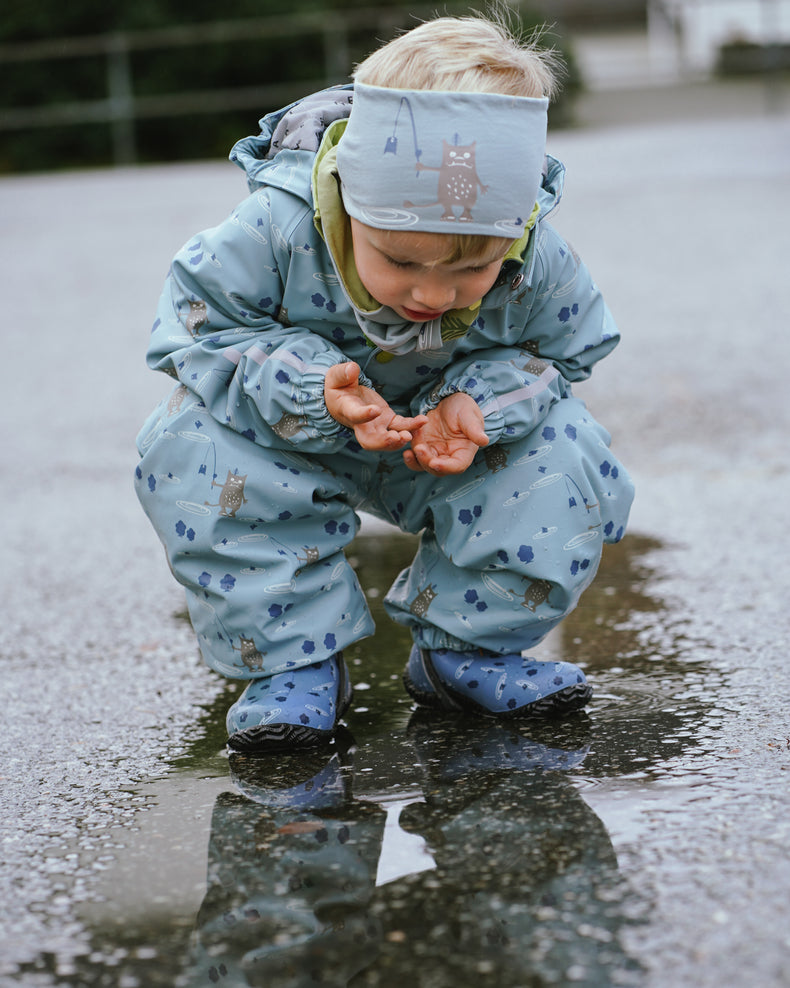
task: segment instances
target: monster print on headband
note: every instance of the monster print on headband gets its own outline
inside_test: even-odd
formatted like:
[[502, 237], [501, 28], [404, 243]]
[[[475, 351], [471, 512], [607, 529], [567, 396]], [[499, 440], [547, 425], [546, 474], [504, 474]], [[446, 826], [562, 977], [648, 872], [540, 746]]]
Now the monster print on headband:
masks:
[[337, 163], [344, 205], [349, 215], [367, 225], [381, 229], [396, 229], [520, 238], [524, 231], [539, 192], [545, 154], [548, 99], [512, 96], [495, 93], [392, 89], [356, 83], [349, 122], [338, 146]]

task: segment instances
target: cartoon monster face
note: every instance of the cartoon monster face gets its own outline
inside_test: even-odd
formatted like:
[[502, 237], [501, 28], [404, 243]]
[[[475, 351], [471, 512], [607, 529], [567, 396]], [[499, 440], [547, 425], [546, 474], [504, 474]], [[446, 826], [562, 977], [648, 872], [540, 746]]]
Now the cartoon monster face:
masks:
[[537, 580], [531, 580], [525, 593], [522, 605], [534, 613], [539, 605], [547, 601], [553, 585], [550, 581], [541, 579]]
[[208, 322], [206, 303], [202, 300], [189, 300], [189, 314], [186, 321], [186, 327], [191, 336], [195, 336], [198, 330]]
[[[234, 517], [239, 508], [246, 502], [244, 491], [247, 475], [237, 475], [228, 471], [225, 483], [222, 486], [219, 499], [220, 515]], [[212, 486], [218, 486], [212, 481]]]
[[435, 590], [429, 585], [420, 590], [418, 594], [410, 604], [410, 612], [416, 616], [420, 617], [425, 615], [431, 603], [437, 595]]
[[506, 450], [501, 444], [494, 444], [493, 446], [485, 447], [483, 453], [484, 458], [487, 468], [492, 472], [496, 472], [504, 468], [507, 464], [508, 455]]
[[292, 413], [285, 413], [279, 421], [272, 426], [273, 431], [281, 438], [286, 439], [291, 438], [306, 427], [308, 421], [306, 417], [297, 415]]
[[263, 656], [256, 647], [253, 639], [240, 636], [240, 649], [242, 661], [246, 667], [252, 670], [257, 670], [262, 668], [263, 664]]
[[476, 200], [476, 183], [475, 144], [464, 146], [449, 145], [443, 141], [443, 158], [439, 173], [439, 198], [441, 202], [449, 204], [473, 204]]

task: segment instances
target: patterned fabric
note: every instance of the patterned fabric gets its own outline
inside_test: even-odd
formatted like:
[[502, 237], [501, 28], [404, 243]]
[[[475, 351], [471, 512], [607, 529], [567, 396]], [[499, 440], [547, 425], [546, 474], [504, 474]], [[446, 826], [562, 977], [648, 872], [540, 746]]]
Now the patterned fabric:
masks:
[[343, 201], [349, 214], [369, 226], [385, 229], [408, 229], [442, 233], [459, 232], [517, 239], [522, 235], [539, 191], [545, 152], [548, 100], [508, 96], [502, 94], [392, 89], [356, 83], [349, 123], [338, 149], [338, 170], [342, 184]]
[[[630, 479], [608, 448], [609, 436], [570, 391], [616, 344], [620, 335], [585, 266], [545, 219], [560, 197], [564, 169], [550, 158], [539, 196], [540, 213], [523, 258], [507, 262], [467, 332], [442, 341], [441, 348], [395, 356], [371, 346], [359, 327], [328, 247], [315, 228], [312, 189], [313, 151], [287, 147], [268, 160], [272, 129], [283, 124], [282, 112], [263, 122], [263, 133], [236, 146], [233, 157], [246, 165], [252, 191], [225, 222], [192, 238], [176, 256], [164, 287], [148, 350], [149, 365], [176, 378], [174, 390], [153, 412], [138, 436], [137, 492], [167, 551], [172, 571], [184, 586], [201, 649], [208, 664], [224, 675], [254, 679], [323, 660], [374, 631], [365, 600], [343, 551], [358, 531], [358, 510], [368, 511], [410, 532], [423, 532], [416, 560], [395, 582], [386, 603], [393, 619], [408, 626], [419, 647], [517, 652], [538, 641], [571, 610], [596, 571], [603, 543], [622, 537], [633, 494]], [[481, 408], [490, 442], [464, 474], [441, 478], [407, 470], [399, 454], [366, 453], [329, 414], [323, 399], [324, 375], [330, 366], [351, 360], [362, 366], [362, 382], [376, 389], [398, 413], [421, 414], [457, 390], [470, 394]]]

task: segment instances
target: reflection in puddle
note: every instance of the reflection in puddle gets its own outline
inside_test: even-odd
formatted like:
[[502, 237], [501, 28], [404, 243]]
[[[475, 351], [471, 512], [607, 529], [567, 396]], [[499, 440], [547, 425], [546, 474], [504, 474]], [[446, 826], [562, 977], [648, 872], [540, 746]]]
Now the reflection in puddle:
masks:
[[672, 760], [704, 746], [707, 736], [716, 731], [719, 715], [713, 705], [719, 676], [705, 660], [712, 658], [708, 643], [690, 643], [677, 630], [682, 623], [679, 616], [667, 613], [661, 600], [649, 595], [651, 572], [643, 561], [648, 554], [661, 548], [655, 540], [631, 536], [605, 554], [598, 576], [588, 595], [564, 623], [563, 652], [584, 667], [595, 686], [594, 702], [589, 709], [594, 739], [583, 773], [596, 781], [606, 777], [638, 776], [653, 779], [664, 777]]
[[231, 756], [231, 771], [238, 791], [219, 796], [212, 821], [206, 897], [198, 915], [191, 970], [184, 984], [257, 984], [282, 988], [305, 985], [394, 985], [407, 978], [424, 985], [485, 983], [516, 986], [533, 983], [631, 984], [637, 968], [623, 953], [618, 934], [623, 919], [616, 860], [606, 829], [563, 773], [581, 764], [588, 749], [582, 736], [567, 737], [564, 747], [535, 742], [522, 729], [414, 714], [398, 744], [398, 757], [413, 765], [413, 789], [396, 797], [366, 787], [389, 782], [357, 771], [356, 751], [339, 746], [326, 764], [292, 755], [273, 770], [266, 760]]
[[[651, 573], [643, 561], [658, 543], [633, 536], [606, 551], [597, 581], [546, 648], [583, 666], [597, 691], [588, 711], [562, 722], [498, 722], [414, 709], [399, 680], [410, 645], [408, 632], [387, 620], [380, 602], [392, 576], [409, 560], [414, 544], [408, 537], [361, 538], [353, 545], [355, 566], [378, 624], [378, 634], [346, 654], [357, 689], [346, 732], [329, 751], [278, 758], [221, 757], [224, 710], [234, 697], [231, 686], [208, 714], [203, 737], [173, 777], [174, 784], [190, 772], [212, 795], [206, 890], [188, 930], [182, 925], [111, 924], [91, 915], [92, 954], [77, 962], [82, 983], [169, 986], [392, 986], [407, 979], [421, 988], [494, 984], [498, 986], [639, 984], [641, 968], [623, 944], [635, 942], [627, 931], [643, 921], [651, 903], [620, 874], [612, 842], [612, 820], [620, 836], [639, 787], [671, 778], [673, 759], [703, 747], [717, 721], [706, 700], [713, 690], [704, 651], [673, 640], [661, 602], [649, 596]], [[205, 843], [193, 841], [188, 850], [196, 864], [205, 864]], [[109, 875], [107, 898], [124, 893]]]

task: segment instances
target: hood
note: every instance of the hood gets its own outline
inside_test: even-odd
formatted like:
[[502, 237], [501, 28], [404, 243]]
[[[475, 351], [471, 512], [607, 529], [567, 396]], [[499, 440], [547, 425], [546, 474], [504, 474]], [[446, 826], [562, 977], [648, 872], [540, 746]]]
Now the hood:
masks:
[[[307, 202], [311, 202], [311, 173], [314, 157], [320, 146], [325, 130], [336, 120], [347, 118], [350, 113], [353, 86], [349, 84], [314, 93], [283, 108], [266, 115], [259, 121], [260, 135], [247, 137], [236, 143], [230, 153], [230, 160], [245, 172], [250, 191], [254, 191], [264, 184], [283, 188], [301, 195]], [[303, 161], [305, 168], [297, 167]]]
[[543, 178], [537, 201], [539, 209], [538, 220], [542, 220], [558, 206], [564, 189], [565, 167], [560, 161], [548, 153], [545, 158]]

